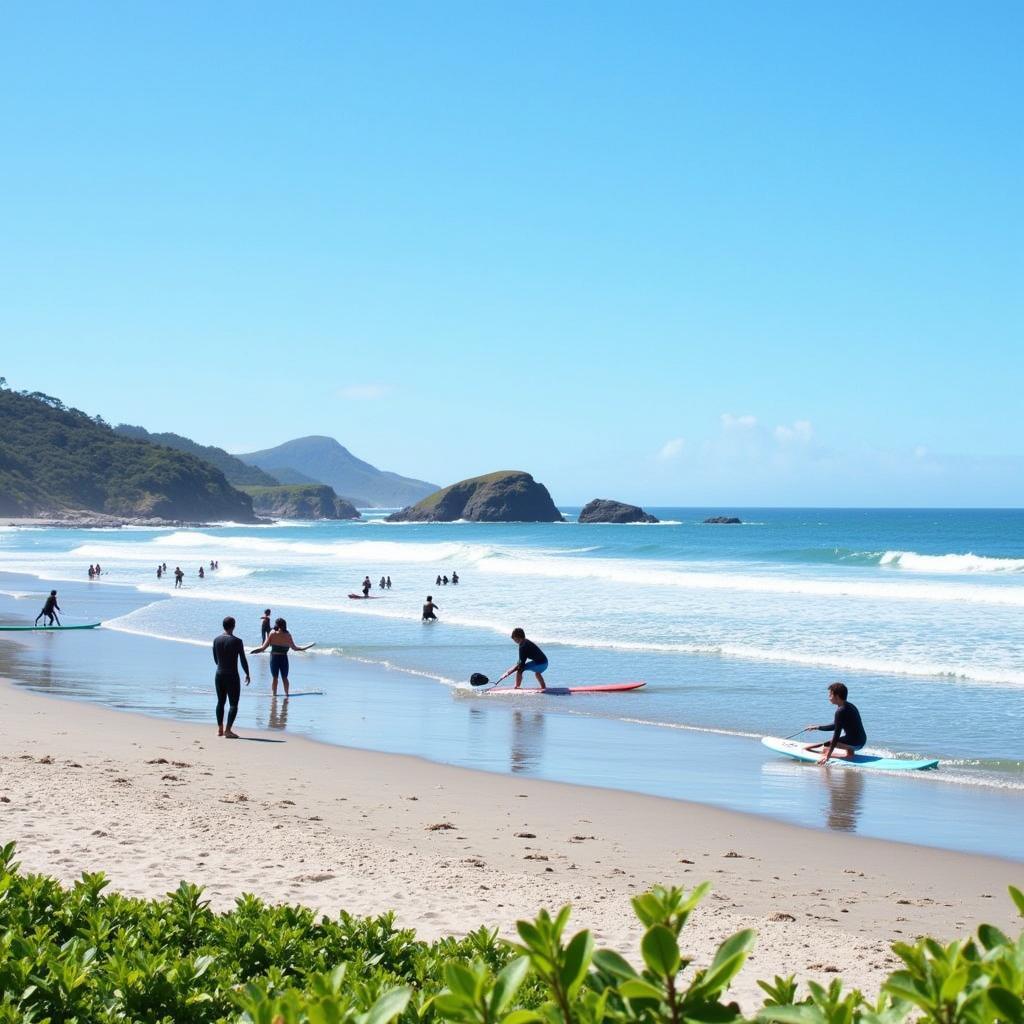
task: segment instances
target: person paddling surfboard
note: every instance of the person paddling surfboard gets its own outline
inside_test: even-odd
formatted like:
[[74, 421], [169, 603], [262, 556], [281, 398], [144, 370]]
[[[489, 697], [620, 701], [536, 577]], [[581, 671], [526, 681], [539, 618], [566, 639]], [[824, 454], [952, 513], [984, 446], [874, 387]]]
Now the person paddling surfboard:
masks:
[[805, 731], [817, 730], [833, 733], [832, 739], [824, 743], [808, 745], [805, 749], [810, 752], [825, 751], [817, 764], [824, 765], [832, 757], [847, 759], [865, 746], [867, 739], [866, 734], [858, 708], [847, 700], [849, 690], [843, 682], [834, 682], [828, 687], [829, 700], [836, 708], [833, 724], [808, 725]]

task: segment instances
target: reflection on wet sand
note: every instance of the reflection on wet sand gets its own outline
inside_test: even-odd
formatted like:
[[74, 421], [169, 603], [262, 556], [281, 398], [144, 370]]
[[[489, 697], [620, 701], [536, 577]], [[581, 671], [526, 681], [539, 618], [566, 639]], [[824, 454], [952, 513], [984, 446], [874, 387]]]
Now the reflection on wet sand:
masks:
[[270, 707], [267, 724], [269, 729], [280, 730], [286, 729], [288, 716], [289, 702], [288, 698], [280, 699], [277, 695], [273, 695], [271, 699]]
[[829, 804], [827, 815], [827, 827], [833, 830], [847, 832], [855, 832], [862, 812], [865, 778], [862, 770], [855, 768], [836, 767], [826, 768], [819, 773], [828, 790]]
[[527, 712], [517, 710], [512, 713], [512, 730], [510, 750], [510, 770], [514, 773], [528, 773], [537, 769], [543, 754], [545, 716], [541, 711]]

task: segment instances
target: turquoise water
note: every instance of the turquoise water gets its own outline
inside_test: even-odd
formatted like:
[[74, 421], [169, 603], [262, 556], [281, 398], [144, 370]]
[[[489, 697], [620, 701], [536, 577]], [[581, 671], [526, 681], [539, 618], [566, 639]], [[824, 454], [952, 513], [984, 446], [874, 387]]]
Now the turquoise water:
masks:
[[[830, 719], [825, 687], [835, 677], [845, 680], [864, 717], [872, 749], [940, 758], [943, 767], [926, 780], [869, 782], [868, 792], [886, 793], [855, 816], [854, 830], [900, 837], [899, 795], [947, 817], [962, 806], [982, 835], [1005, 828], [1007, 809], [1018, 819], [1024, 794], [1024, 512], [996, 510], [817, 510], [653, 509], [666, 522], [658, 526], [445, 524], [334, 523], [149, 531], [3, 530], [0, 534], [0, 570], [77, 583], [67, 619], [90, 620], [102, 604], [106, 629], [134, 635], [140, 645], [164, 638], [206, 644], [226, 612], [236, 615], [244, 638], [257, 637], [259, 612], [267, 605], [288, 618], [299, 642], [318, 641], [315, 650], [292, 669], [296, 684], [316, 676], [322, 689], [372, 666], [404, 670], [359, 702], [402, 691], [402, 699], [387, 711], [394, 722], [401, 706], [415, 706], [444, 744], [404, 726], [399, 737], [366, 725], [362, 743], [508, 772], [513, 715], [539, 716], [545, 737], [531, 773], [583, 781], [581, 763], [609, 784], [698, 798], [810, 823], [829, 820], [830, 810], [811, 798], [802, 812], [797, 793], [824, 791], [818, 770], [781, 764], [756, 741], [764, 733], [788, 735], [809, 722]], [[529, 709], [496, 708], [464, 687], [471, 671], [497, 675], [515, 659], [508, 631], [521, 624], [551, 657], [550, 683], [564, 685], [646, 679], [645, 691], [570, 701], [524, 699]], [[170, 710], [158, 687], [138, 685], [139, 699], [118, 690], [121, 701], [158, 712], [206, 716], [207, 656], [178, 643], [173, 661], [186, 676], [194, 671], [195, 701]], [[289, 712], [287, 727], [335, 742], [354, 742], [346, 712], [354, 695], [330, 711]], [[684, 792], [666, 783], [695, 753], [715, 763], [714, 778]], [[391, 575], [394, 588], [374, 602], [348, 600], [364, 575]], [[38, 585], [31, 597], [8, 597], [5, 616], [33, 618]], [[158, 560], [187, 571], [185, 590], [154, 578]], [[948, 823], [933, 823], [930, 835], [940, 845], [964, 845]], [[441, 622], [424, 626], [418, 617], [427, 592], [439, 603]], [[573, 736], [597, 744], [613, 775], [582, 753]], [[765, 771], [785, 780], [786, 800], [764, 796]], [[724, 511], [741, 515], [744, 526], [707, 526], [701, 519]], [[83, 583], [87, 564], [100, 560], [106, 572], [100, 584]], [[456, 569], [462, 580], [458, 587], [435, 587], [435, 575]], [[470, 712], [489, 724], [467, 734], [458, 729]], [[33, 592], [23, 579], [0, 587], [14, 596]], [[196, 569], [218, 559], [221, 570], [199, 582]], [[1005, 853], [1013, 837], [981, 845]], [[103, 680], [96, 678], [88, 696], [103, 699]], [[745, 771], [758, 771], [757, 800]], [[497, 749], [470, 737], [493, 735]], [[31, 662], [31, 641], [20, 656]]]

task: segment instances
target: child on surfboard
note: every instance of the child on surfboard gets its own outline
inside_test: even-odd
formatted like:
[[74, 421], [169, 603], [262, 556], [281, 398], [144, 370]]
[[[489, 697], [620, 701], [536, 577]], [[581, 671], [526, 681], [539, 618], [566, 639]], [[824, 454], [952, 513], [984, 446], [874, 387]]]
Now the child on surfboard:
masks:
[[519, 659], [516, 665], [509, 669], [501, 679], [506, 678], [514, 672], [515, 676], [515, 689], [520, 688], [524, 672], [533, 672], [541, 690], [547, 689], [543, 674], [549, 667], [547, 658], [543, 651], [533, 642], [527, 639], [525, 632], [522, 628], [516, 627], [511, 634], [511, 639], [518, 644], [519, 654]]
[[808, 725], [805, 731], [817, 730], [833, 733], [832, 739], [824, 743], [808, 745], [805, 749], [810, 752], [825, 750], [818, 764], [823, 766], [832, 757], [849, 759], [866, 744], [866, 734], [858, 708], [848, 701], [848, 688], [841, 682], [834, 682], [828, 688], [829, 700], [836, 708], [833, 724]]

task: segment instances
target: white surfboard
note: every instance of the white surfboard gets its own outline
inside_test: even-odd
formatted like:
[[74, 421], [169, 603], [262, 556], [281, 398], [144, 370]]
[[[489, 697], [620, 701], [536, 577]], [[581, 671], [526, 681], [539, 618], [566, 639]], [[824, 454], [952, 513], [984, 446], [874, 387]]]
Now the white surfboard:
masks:
[[[850, 758], [831, 758], [829, 764], [844, 765], [892, 771], [907, 770], [923, 770], [937, 768], [939, 764], [938, 760], [917, 760], [893, 758], [862, 752]], [[817, 763], [820, 759], [823, 753], [806, 750], [807, 742], [773, 737], [762, 737], [762, 744], [772, 750], [801, 761]]]

